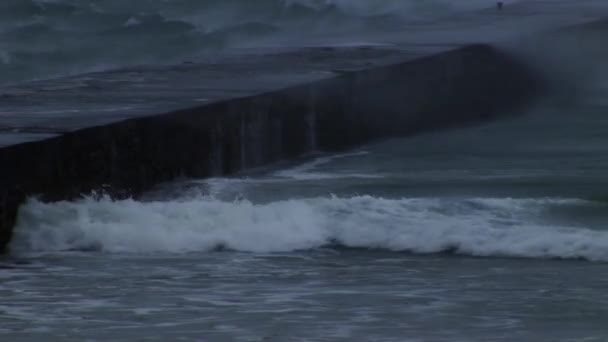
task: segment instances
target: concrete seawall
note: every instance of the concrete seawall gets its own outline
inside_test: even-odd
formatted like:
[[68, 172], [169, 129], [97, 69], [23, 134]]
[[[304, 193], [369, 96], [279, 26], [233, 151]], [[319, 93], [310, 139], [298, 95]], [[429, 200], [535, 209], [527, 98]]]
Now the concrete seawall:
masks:
[[10, 240], [19, 207], [28, 196], [39, 195], [47, 201], [67, 200], [95, 191], [102, 191], [116, 197], [137, 196], [158, 183], [181, 177], [205, 177], [231, 174], [241, 170], [301, 155], [316, 150], [337, 150], [349, 148], [375, 139], [467, 124], [516, 113], [518, 107], [534, 99], [541, 89], [540, 83], [525, 66], [507, 54], [487, 45], [470, 45], [425, 57], [357, 71], [346, 71], [335, 76], [250, 96], [240, 97], [158, 115], [143, 116], [98, 126], [80, 129], [46, 139], [7, 146], [0, 149], [0, 247], [4, 249]]

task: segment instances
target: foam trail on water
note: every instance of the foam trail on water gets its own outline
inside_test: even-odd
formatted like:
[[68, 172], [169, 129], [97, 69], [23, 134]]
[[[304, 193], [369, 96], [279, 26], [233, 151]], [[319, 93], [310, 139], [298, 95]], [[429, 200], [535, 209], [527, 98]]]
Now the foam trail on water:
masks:
[[371, 174], [344, 172], [322, 172], [315, 170], [319, 167], [330, 163], [338, 159], [367, 155], [370, 152], [364, 151], [353, 152], [340, 154], [326, 155], [316, 158], [311, 161], [300, 164], [293, 167], [277, 171], [272, 173], [266, 177], [247, 177], [229, 178], [221, 177], [190, 181], [191, 184], [201, 184], [205, 186], [209, 196], [216, 197], [220, 197], [223, 192], [228, 189], [234, 192], [251, 184], [263, 184], [282, 183], [294, 181], [305, 181], [329, 179], [356, 178], [365, 178], [369, 179], [376, 178], [381, 178], [384, 176], [377, 174]]
[[286, 178], [294, 180], [319, 180], [326, 179], [349, 178], [381, 178], [381, 175], [373, 174], [352, 173], [320, 172], [314, 170], [320, 166], [328, 164], [337, 159], [361, 156], [370, 153], [366, 151], [359, 151], [356, 152], [319, 157], [310, 162], [302, 164], [292, 168], [278, 171], [273, 174], [275, 177]]
[[466, 255], [541, 258], [580, 258], [596, 261], [608, 261], [608, 232], [574, 227], [545, 225], [538, 220], [540, 213], [549, 206], [587, 204], [579, 200], [545, 199], [386, 199], [369, 196], [346, 198], [317, 198], [281, 201], [265, 204], [254, 204], [248, 201], [224, 202], [209, 198], [190, 199], [181, 201], [149, 202], [84, 199], [78, 201], [47, 204], [32, 200], [22, 207], [12, 247], [16, 253], [49, 252], [72, 250], [99, 250], [110, 253], [174, 253], [211, 251], [220, 247], [249, 252], [283, 252], [318, 248], [336, 243], [348, 247], [374, 248], [419, 253], [452, 252]]

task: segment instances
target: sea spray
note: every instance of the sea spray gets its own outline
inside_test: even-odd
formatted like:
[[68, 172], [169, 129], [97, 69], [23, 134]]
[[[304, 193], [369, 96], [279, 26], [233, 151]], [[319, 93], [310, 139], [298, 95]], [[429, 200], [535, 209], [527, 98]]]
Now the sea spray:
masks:
[[480, 256], [544, 258], [579, 258], [596, 261], [608, 261], [608, 231], [591, 230], [584, 227], [551, 225], [543, 222], [539, 214], [549, 206], [573, 204], [578, 205], [585, 201], [573, 199], [407, 199], [388, 199], [370, 196], [295, 199], [258, 204], [245, 200], [230, 202], [220, 201], [210, 197], [158, 202], [140, 202], [133, 200], [113, 201], [107, 198], [99, 199], [86, 198], [78, 201], [47, 204], [32, 199], [22, 208], [12, 247], [17, 253], [46, 252], [73, 250], [95, 250], [110, 253], [174, 253], [214, 251], [219, 248], [248, 252], [284, 252], [318, 248], [330, 245], [423, 253], [449, 252], [463, 255]]

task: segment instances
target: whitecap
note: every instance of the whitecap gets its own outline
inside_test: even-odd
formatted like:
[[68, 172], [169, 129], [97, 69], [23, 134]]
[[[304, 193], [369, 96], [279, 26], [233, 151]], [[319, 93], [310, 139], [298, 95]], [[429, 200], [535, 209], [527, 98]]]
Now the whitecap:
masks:
[[257, 253], [284, 252], [317, 248], [333, 244], [349, 247], [382, 249], [418, 253], [451, 252], [464, 255], [539, 258], [578, 258], [596, 261], [608, 261], [608, 232], [579, 227], [544, 224], [537, 219], [547, 206], [569, 203], [579, 204], [585, 201], [571, 199], [431, 199], [419, 198], [387, 199], [370, 196], [357, 196], [348, 198], [332, 197], [287, 200], [263, 204], [255, 204], [246, 200], [226, 202], [208, 197], [193, 198], [179, 201], [140, 202], [133, 200], [112, 201], [106, 198], [98, 200], [88, 198], [77, 201], [46, 204], [33, 199], [21, 208], [12, 248], [16, 253], [51, 252], [82, 249], [94, 245], [106, 253], [175, 253], [212, 251], [221, 248]]

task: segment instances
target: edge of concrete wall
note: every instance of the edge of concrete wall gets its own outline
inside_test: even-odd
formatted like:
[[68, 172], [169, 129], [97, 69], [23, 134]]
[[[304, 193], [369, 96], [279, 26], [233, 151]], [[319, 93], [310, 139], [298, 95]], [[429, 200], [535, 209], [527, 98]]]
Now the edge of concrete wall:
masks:
[[246, 169], [298, 156], [316, 150], [342, 150], [376, 139], [474, 123], [511, 114], [520, 106], [535, 98], [541, 89], [540, 82], [526, 66], [507, 54], [487, 45], [467, 46], [416, 60], [342, 75], [332, 78], [249, 97], [239, 98], [209, 105], [83, 129], [50, 139], [7, 147], [0, 150], [0, 250], [6, 251], [18, 218], [18, 208], [28, 196], [39, 195], [45, 201], [69, 200], [94, 191], [101, 191], [117, 198], [139, 195], [156, 184], [180, 177], [205, 177], [227, 175]]

